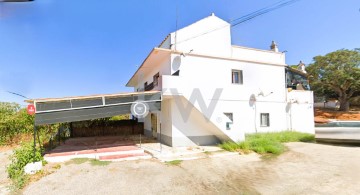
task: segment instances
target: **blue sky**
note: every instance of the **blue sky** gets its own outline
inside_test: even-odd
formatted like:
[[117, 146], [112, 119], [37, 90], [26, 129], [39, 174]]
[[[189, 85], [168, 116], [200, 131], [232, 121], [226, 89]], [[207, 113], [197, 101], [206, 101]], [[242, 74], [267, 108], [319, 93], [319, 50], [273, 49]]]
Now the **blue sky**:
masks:
[[[168, 33], [175, 31], [176, 27], [176, 1], [156, 0], [85, 0], [37, 0], [30, 3], [0, 3], [0, 101], [13, 101], [24, 104], [22, 98], [4, 92], [13, 91], [31, 98], [72, 96], [133, 91], [125, 86], [126, 83], [151, 50], [159, 44]], [[301, 60], [310, 64], [313, 56], [322, 55], [335, 50], [345, 48], [351, 49], [360, 47], [360, 1], [356, 0], [339, 1], [335, 0], [320, 1], [302, 0], [294, 4], [271, 12], [239, 25], [232, 29], [232, 44], [263, 49], [268, 49], [272, 39], [277, 42], [281, 51], [287, 50], [287, 64], [297, 64]], [[198, 20], [208, 16], [213, 12], [219, 17], [227, 21], [237, 18], [279, 1], [275, 0], [178, 0], [178, 28], [184, 27]]]

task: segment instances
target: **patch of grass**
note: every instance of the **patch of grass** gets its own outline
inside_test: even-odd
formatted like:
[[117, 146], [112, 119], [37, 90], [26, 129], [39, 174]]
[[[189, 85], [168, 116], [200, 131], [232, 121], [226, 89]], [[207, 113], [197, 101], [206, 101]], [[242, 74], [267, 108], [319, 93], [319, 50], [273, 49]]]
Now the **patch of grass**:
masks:
[[226, 142], [223, 142], [223, 143], [219, 145], [222, 149], [233, 152], [238, 150], [239, 149], [244, 147], [240, 147], [240, 144], [245, 142], [238, 143], [229, 141]]
[[251, 134], [247, 135], [246, 138], [247, 139], [255, 139], [262, 138], [271, 139], [277, 141], [281, 143], [292, 142], [313, 142], [315, 139], [314, 135], [310, 134], [292, 131], [283, 131], [281, 132], [263, 133]]
[[91, 165], [96, 166], [105, 166], [110, 164], [112, 162], [108, 161], [100, 161], [96, 159], [91, 159], [90, 162]]
[[314, 135], [304, 133], [289, 131], [282, 131], [284, 132], [264, 133], [250, 134], [246, 135], [245, 141], [237, 143], [233, 142], [225, 142], [219, 145], [221, 148], [228, 151], [241, 151], [245, 153], [252, 151], [261, 154], [271, 154], [278, 155], [284, 152], [287, 148], [281, 143], [292, 142], [312, 142], [315, 140]]
[[166, 164], [168, 165], [172, 165], [179, 166], [181, 164], [182, 160], [174, 160], [170, 161], [167, 161]]
[[74, 164], [82, 164], [88, 161], [90, 159], [86, 158], [76, 158], [72, 159], [64, 164], [67, 164], [65, 165]]
[[61, 164], [57, 164], [52, 167], [54, 169], [60, 169], [61, 168]]

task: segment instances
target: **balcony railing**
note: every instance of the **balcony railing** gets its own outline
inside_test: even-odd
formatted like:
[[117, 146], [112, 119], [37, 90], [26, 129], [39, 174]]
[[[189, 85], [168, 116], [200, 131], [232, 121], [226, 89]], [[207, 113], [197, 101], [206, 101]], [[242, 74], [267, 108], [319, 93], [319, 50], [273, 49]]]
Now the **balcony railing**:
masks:
[[150, 91], [151, 90], [154, 88], [154, 82], [151, 83], [145, 86], [144, 90], [146, 91]]

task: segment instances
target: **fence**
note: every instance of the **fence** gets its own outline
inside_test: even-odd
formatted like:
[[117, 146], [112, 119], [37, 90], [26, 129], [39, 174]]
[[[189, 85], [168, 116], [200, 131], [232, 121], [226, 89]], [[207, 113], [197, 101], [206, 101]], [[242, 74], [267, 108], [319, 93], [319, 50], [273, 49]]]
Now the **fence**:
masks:
[[71, 137], [83, 137], [104, 136], [126, 135], [136, 135], [143, 134], [144, 132], [144, 124], [138, 122], [134, 120], [119, 120], [117, 121], [106, 121], [106, 123], [93, 124], [89, 125], [85, 125], [82, 123], [73, 123], [71, 129]]

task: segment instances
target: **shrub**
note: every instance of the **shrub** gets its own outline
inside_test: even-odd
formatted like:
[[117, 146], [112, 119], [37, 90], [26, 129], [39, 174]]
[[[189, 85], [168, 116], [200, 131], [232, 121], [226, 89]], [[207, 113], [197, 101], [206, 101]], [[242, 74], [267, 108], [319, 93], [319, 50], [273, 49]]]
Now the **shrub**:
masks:
[[15, 187], [20, 189], [24, 187], [28, 181], [28, 176], [24, 173], [24, 168], [28, 163], [36, 161], [43, 161], [44, 164], [44, 161], [41, 152], [43, 152], [38, 149], [37, 149], [35, 154], [35, 158], [34, 160], [33, 147], [33, 143], [29, 142], [27, 142], [22, 144], [19, 148], [15, 149], [13, 154], [12, 154], [10, 158], [11, 160], [11, 164], [7, 167], [8, 177], [12, 180]]

